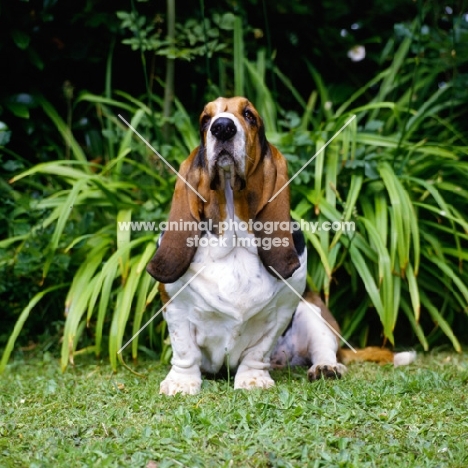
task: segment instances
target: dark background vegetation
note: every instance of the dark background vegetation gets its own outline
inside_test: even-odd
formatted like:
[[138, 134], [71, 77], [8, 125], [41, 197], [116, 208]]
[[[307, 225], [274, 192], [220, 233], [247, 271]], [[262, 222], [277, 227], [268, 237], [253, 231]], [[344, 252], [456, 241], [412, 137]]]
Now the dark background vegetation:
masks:
[[[217, 13], [231, 12], [241, 15], [249, 30], [247, 36], [247, 50], [252, 52], [262, 45], [275, 50], [276, 60], [281, 69], [292, 72], [291, 79], [300, 77], [300, 63], [306, 57], [312, 60], [326, 78], [338, 83], [361, 78], [375, 70], [375, 61], [380, 54], [382, 44], [394, 34], [394, 25], [413, 19], [418, 14], [417, 3], [403, 0], [392, 2], [375, 1], [353, 2], [319, 2], [315, 5], [302, 1], [263, 2], [259, 1], [208, 1], [177, 4], [177, 21], [183, 24], [189, 17], [200, 21]], [[116, 40], [115, 87], [143, 92], [143, 78], [126, 72], [140, 66], [139, 57], [119, 42], [127, 35], [121, 28], [116, 12], [131, 9], [131, 2], [115, 1], [75, 2], [71, 5], [58, 1], [28, 1], [8, 2], [2, 6], [1, 24], [2, 56], [9, 64], [9, 72], [4, 77], [2, 92], [5, 96], [34, 89], [56, 94], [66, 80], [73, 81], [76, 87], [96, 92], [103, 91], [103, 79], [106, 58], [112, 43]], [[342, 58], [354, 43], [370, 44], [371, 60], [359, 65], [360, 69], [352, 70]], [[135, 7], [165, 30], [165, 2], [136, 2]], [[434, 2], [428, 19], [441, 28], [451, 29], [452, 16], [445, 12], [445, 4]], [[201, 58], [198, 63], [181, 65], [181, 71], [191, 70], [193, 86], [206, 84], [205, 60]], [[339, 35], [342, 30], [348, 30], [346, 38]], [[292, 66], [291, 58], [298, 59], [297, 66]], [[338, 72], [347, 72], [340, 79]], [[256, 36], [252, 30], [262, 31]], [[180, 80], [186, 86], [188, 82]], [[205, 10], [200, 10], [203, 3]]]
[[[114, 47], [112, 86], [140, 97], [146, 90], [140, 54], [121, 42], [129, 33], [121, 28], [116, 11], [131, 11], [132, 4], [128, 1], [77, 1], [72, 4], [62, 1], [46, 1], [15, 1], [2, 4], [0, 19], [0, 44], [3, 63], [8, 65], [3, 72], [0, 98], [4, 108], [3, 119], [7, 120], [12, 133], [10, 147], [27, 151], [29, 161], [43, 161], [48, 155], [39, 153], [44, 137], [39, 119], [22, 120], [11, 114], [8, 104], [23, 99], [25, 104], [29, 104], [28, 97], [37, 93], [45, 94], [64, 116], [68, 107], [63, 87], [72, 86], [75, 94], [85, 90], [98, 94], [104, 92], [107, 59], [110, 49]], [[200, 22], [218, 13], [232, 12], [242, 17], [246, 33], [244, 38], [246, 55], [252, 59], [259, 48], [266, 47], [274, 57], [275, 64], [285, 73], [303, 95], [310, 93], [310, 79], [307, 75], [305, 59], [313, 64], [336, 95], [342, 97], [366, 83], [379, 68], [379, 58], [384, 44], [395, 34], [394, 26], [414, 19], [418, 13], [417, 2], [405, 0], [389, 1], [324, 1], [320, 2], [294, 1], [269, 2], [260, 0], [238, 1], [208, 1], [180, 3], [176, 5], [177, 22], [184, 24], [189, 18]], [[179, 60], [176, 65], [175, 87], [177, 95], [187, 108], [198, 112], [206, 102], [209, 79], [218, 80], [217, 58], [210, 59], [200, 56], [189, 61]], [[135, 2], [134, 7], [165, 33], [165, 2]], [[446, 13], [444, 4], [436, 2], [426, 19], [440, 29], [451, 29], [452, 16]], [[285, 109], [295, 108], [296, 102], [280, 85], [274, 75], [270, 72], [269, 83], [276, 98]], [[164, 80], [165, 60], [163, 56], [152, 57], [148, 52], [148, 62], [154, 61], [150, 70], [155, 81], [154, 92], [162, 95], [163, 91], [156, 80]], [[351, 62], [346, 55], [349, 49], [356, 44], [366, 45], [366, 59], [360, 62]]]
[[[116, 13], [137, 11], [164, 38], [166, 31], [166, 2], [32, 0], [2, 2], [0, 9], [0, 55], [2, 63], [0, 94], [0, 120], [4, 125], [0, 147], [0, 168], [2, 201], [0, 209], [0, 238], [4, 239], [27, 232], [39, 222], [43, 213], [30, 210], [31, 200], [43, 198], [41, 178], [13, 190], [8, 182], [12, 176], [39, 163], [60, 159], [54, 148], [62, 145], [61, 138], [40, 105], [37, 98], [45, 97], [73, 130], [73, 134], [90, 160], [100, 161], [99, 117], [92, 104], [73, 106], [77, 96], [86, 90], [99, 96], [106, 92], [106, 77], [111, 79], [110, 86], [148, 102], [148, 90], [157, 98], [163, 98], [167, 57], [148, 51], [134, 50], [122, 41], [133, 37]], [[287, 111], [302, 112], [297, 100], [273, 71], [273, 64], [291, 81], [299, 94], [306, 100], [314, 85], [307, 65], [312, 65], [325, 83], [331, 101], [341, 103], [370, 80], [392, 60], [391, 54], [382, 53], [389, 40], [397, 41], [410, 34], [412, 22], [416, 20], [427, 28], [427, 33], [412, 44], [412, 54], [417, 55], [423, 48], [425, 61], [451, 61], [451, 46], [460, 30], [468, 25], [468, 2], [428, 2], [404, 0], [320, 1], [283, 0], [272, 2], [264, 0], [202, 0], [198, 2], [176, 2], [176, 22], [181, 27], [191, 20], [198, 24], [229, 12], [242, 18], [245, 56], [253, 61], [259, 48], [266, 50], [267, 66], [265, 81], [284, 119]], [[42, 277], [43, 256], [52, 232], [46, 229], [31, 239], [26, 247], [19, 250], [0, 248], [0, 309], [1, 313], [0, 346], [5, 343], [21, 311], [42, 287], [69, 282], [84, 258], [60, 252], [55, 256], [45, 283]], [[224, 47], [210, 57], [200, 51], [187, 60], [178, 57], [175, 62], [175, 95], [189, 113], [195, 127], [198, 115], [205, 102], [221, 89], [228, 95], [233, 95], [232, 31], [221, 29], [218, 43]], [[40, 341], [46, 347], [56, 344], [63, 328], [63, 295], [58, 290], [35, 308], [20, 336], [20, 344]], [[457, 98], [468, 86], [466, 63], [461, 60], [443, 67], [437, 79], [440, 83], [453, 82]], [[87, 213], [78, 221], [68, 223], [63, 235], [71, 239], [76, 231], [83, 232], [92, 222], [93, 213]], [[367, 321], [371, 324], [370, 341], [381, 342], [379, 319], [375, 313], [370, 313]], [[354, 63], [346, 54], [355, 45], [366, 46], [366, 58]], [[415, 338], [404, 321], [396, 333], [402, 343], [411, 344]], [[464, 136], [468, 128], [465, 116], [458, 114], [452, 125]], [[457, 330], [466, 325], [466, 315], [452, 314], [450, 325]], [[375, 85], [362, 95], [363, 104], [376, 95], [379, 89]], [[439, 344], [448, 341], [439, 333]], [[108, 61], [111, 55], [112, 67], [109, 76]], [[56, 191], [64, 187], [57, 181]], [[157, 143], [165, 144], [160, 134]], [[356, 307], [351, 298], [350, 307]], [[466, 340], [461, 331], [459, 338]]]

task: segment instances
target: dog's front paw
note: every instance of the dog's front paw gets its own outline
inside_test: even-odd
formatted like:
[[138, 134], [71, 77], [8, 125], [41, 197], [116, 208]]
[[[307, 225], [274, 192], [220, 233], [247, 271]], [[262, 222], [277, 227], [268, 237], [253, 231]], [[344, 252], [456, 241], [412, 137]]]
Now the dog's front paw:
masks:
[[267, 389], [275, 385], [274, 381], [269, 375], [268, 371], [255, 369], [250, 369], [236, 374], [234, 385], [234, 389], [248, 389], [246, 390], [257, 388]]
[[346, 373], [347, 369], [343, 364], [337, 363], [332, 364], [315, 364], [309, 368], [307, 375], [310, 382], [321, 378], [334, 379], [338, 379], [342, 377]]
[[171, 371], [168, 375], [165, 380], [161, 382], [159, 394], [172, 395], [178, 394], [178, 393], [186, 395], [195, 395], [200, 391], [201, 387], [202, 379], [196, 376], [186, 375], [177, 374]]

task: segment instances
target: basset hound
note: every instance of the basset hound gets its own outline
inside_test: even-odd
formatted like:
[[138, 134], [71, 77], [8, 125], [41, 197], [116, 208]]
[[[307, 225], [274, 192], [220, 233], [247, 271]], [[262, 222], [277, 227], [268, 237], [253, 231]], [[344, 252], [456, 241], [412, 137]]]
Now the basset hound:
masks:
[[199, 118], [201, 143], [181, 165], [166, 230], [161, 237], [155, 255], [146, 269], [159, 282], [173, 353], [171, 369], [160, 387], [160, 394], [195, 394], [200, 391], [203, 373], [216, 374], [225, 365], [235, 372], [234, 389], [268, 388], [274, 385], [268, 369], [294, 365], [311, 365], [308, 374], [310, 381], [319, 377], [340, 377], [347, 369], [337, 361], [338, 341], [331, 328], [338, 330], [338, 326], [317, 295], [305, 293], [306, 285], [307, 251], [302, 233], [291, 228], [287, 165], [284, 156], [267, 141], [262, 120], [254, 106], [245, 97], [219, 98], [207, 104]]

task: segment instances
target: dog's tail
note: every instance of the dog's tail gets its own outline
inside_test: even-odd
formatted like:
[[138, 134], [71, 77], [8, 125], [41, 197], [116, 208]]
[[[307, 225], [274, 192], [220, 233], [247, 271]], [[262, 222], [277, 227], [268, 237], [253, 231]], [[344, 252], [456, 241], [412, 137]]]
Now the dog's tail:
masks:
[[[408, 365], [415, 361], [416, 357], [416, 351], [410, 351], [395, 353], [388, 349], [375, 346], [370, 346], [355, 351], [351, 349], [346, 349], [342, 348], [337, 351], [337, 360], [345, 365], [355, 362], [371, 362], [383, 364], [393, 363], [395, 367], [404, 365]], [[309, 302], [320, 308], [321, 315], [330, 328], [339, 336], [340, 332], [340, 327], [318, 293], [309, 291], [304, 294], [304, 299]]]
[[372, 346], [354, 351], [349, 349], [345, 349], [341, 348], [338, 353], [338, 359], [345, 365], [355, 362], [373, 362], [383, 364], [393, 363], [395, 367], [404, 365], [408, 365], [415, 361], [416, 357], [416, 351], [410, 351], [395, 353], [388, 349], [375, 346]]

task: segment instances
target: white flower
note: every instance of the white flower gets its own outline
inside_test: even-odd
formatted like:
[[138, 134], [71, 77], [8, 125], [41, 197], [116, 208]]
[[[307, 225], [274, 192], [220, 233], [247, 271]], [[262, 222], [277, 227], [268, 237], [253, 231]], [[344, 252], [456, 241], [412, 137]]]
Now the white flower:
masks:
[[365, 58], [366, 54], [365, 47], [361, 45], [357, 45], [353, 47], [348, 51], [347, 55], [353, 62], [357, 62], [362, 60]]

